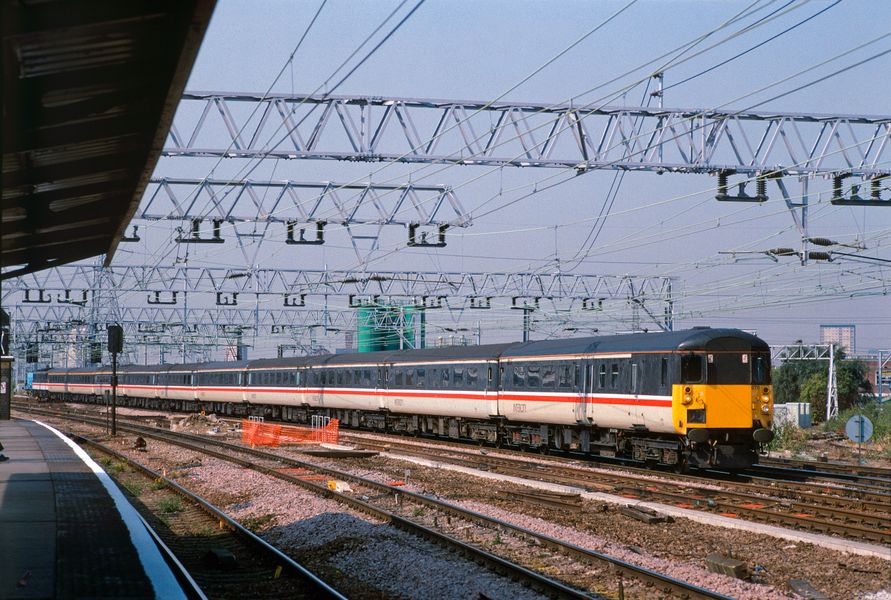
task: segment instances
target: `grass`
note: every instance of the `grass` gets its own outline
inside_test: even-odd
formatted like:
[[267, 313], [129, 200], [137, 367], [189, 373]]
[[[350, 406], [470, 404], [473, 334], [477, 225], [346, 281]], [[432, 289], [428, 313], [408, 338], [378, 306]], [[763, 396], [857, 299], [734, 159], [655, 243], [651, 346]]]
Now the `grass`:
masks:
[[864, 454], [891, 460], [891, 402], [880, 403], [872, 401], [863, 404], [861, 408], [853, 408], [847, 409], [834, 418], [829, 420], [823, 426], [823, 430], [844, 434], [847, 421], [853, 416], [861, 414], [867, 417], [872, 422], [874, 430], [872, 436], [863, 446]]
[[159, 503], [159, 509], [162, 514], [172, 514], [183, 510], [182, 504], [180, 499], [176, 497], [162, 499]]
[[274, 514], [259, 515], [261, 516], [247, 518], [241, 521], [241, 524], [246, 528], [252, 531], [258, 531], [263, 529], [272, 522], [275, 518]]
[[413, 509], [412, 514], [413, 517], [419, 517], [424, 515], [426, 511], [423, 507], [420, 507]]
[[151, 489], [156, 491], [161, 490], [167, 487], [166, 483], [163, 479], [159, 478], [152, 481]]
[[123, 485], [125, 488], [132, 496], [137, 497], [142, 493], [144, 488], [141, 484], [133, 482], [125, 483]]

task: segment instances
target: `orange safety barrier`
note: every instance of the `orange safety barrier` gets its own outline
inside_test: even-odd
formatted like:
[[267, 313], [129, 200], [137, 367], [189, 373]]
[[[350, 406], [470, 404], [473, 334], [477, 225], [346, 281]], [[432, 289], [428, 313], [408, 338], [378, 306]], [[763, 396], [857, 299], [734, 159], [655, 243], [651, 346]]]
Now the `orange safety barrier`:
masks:
[[254, 446], [268, 446], [277, 447], [283, 444], [309, 444], [328, 443], [337, 444], [339, 440], [339, 423], [338, 419], [333, 419], [324, 428], [316, 428], [276, 425], [247, 420], [242, 420], [242, 443]]

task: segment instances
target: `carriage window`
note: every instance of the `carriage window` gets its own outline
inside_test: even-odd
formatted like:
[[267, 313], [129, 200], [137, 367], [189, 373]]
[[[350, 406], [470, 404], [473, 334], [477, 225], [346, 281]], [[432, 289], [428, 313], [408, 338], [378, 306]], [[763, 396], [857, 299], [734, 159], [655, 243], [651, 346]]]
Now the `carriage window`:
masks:
[[617, 363], [613, 363], [611, 367], [611, 375], [610, 384], [613, 389], [616, 389], [618, 386], [619, 370], [619, 366]]
[[520, 388], [525, 386], [525, 367], [517, 365], [514, 365], [513, 370], [513, 387]]
[[598, 383], [598, 387], [601, 389], [605, 388], [606, 384], [606, 365], [601, 363], [599, 370]]
[[414, 384], [414, 370], [412, 369], [407, 369], [405, 373], [405, 385], [408, 386], [413, 386]]
[[668, 367], [668, 360], [665, 356], [661, 360], [661, 365], [660, 384], [663, 388], [667, 385]]
[[426, 369], [421, 368], [417, 370], [417, 383], [418, 387], [423, 387], [426, 383]]
[[441, 383], [442, 387], [449, 387], [450, 379], [450, 368], [445, 368], [441, 370]]
[[466, 384], [472, 388], [477, 386], [479, 378], [479, 369], [476, 367], [468, 367], [466, 370]]
[[568, 365], [563, 365], [558, 368], [558, 385], [562, 388], [566, 388], [571, 386], [571, 378], [570, 373], [571, 367]]
[[541, 379], [540, 372], [541, 368], [538, 366], [527, 366], [527, 386], [536, 388], [540, 387], [541, 383]]
[[464, 384], [464, 368], [460, 367], [454, 367], [454, 373], [453, 380], [455, 388], [463, 388]]
[[543, 365], [542, 368], [542, 387], [549, 389], [553, 389], [555, 385], [556, 381], [555, 367], [552, 365]]
[[371, 387], [372, 383], [371, 371], [368, 369], [364, 370], [363, 371], [363, 382], [365, 387]]
[[696, 355], [688, 355], [682, 357], [681, 364], [681, 375], [682, 383], [698, 383], [702, 381], [703, 375], [703, 363], [702, 356]]

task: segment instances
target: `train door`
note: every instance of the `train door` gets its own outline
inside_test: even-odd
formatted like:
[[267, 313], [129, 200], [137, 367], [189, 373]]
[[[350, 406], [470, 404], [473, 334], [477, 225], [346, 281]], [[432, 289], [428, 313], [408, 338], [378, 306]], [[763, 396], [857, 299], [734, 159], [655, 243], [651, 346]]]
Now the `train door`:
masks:
[[593, 360], [583, 360], [578, 367], [583, 371], [579, 387], [578, 385], [579, 399], [577, 406], [577, 415], [576, 419], [578, 423], [588, 424], [594, 422], [594, 418], [591, 399], [594, 388], [594, 383], [596, 375]]
[[378, 365], [377, 369], [376, 404], [379, 410], [385, 410], [389, 409], [388, 402], [389, 379], [392, 366], [391, 364]]
[[499, 391], [501, 388], [501, 376], [503, 369], [499, 367], [499, 362], [487, 362], [485, 374], [487, 378], [485, 389], [485, 397], [487, 414], [490, 416], [498, 416], [498, 411]]

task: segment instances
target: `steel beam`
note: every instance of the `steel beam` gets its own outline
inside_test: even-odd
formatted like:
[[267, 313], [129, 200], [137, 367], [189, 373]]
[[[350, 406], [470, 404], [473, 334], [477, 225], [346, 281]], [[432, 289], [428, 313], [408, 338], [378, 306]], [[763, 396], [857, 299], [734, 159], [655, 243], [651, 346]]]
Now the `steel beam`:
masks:
[[226, 222], [303, 223], [331, 222], [341, 224], [410, 225], [444, 225], [464, 227], [470, 224], [470, 218], [452, 189], [447, 186], [435, 185], [319, 182], [302, 182], [290, 180], [237, 180], [152, 177], [135, 218], [146, 220], [217, 220]]
[[[891, 116], [798, 113], [675, 108], [559, 105], [357, 96], [262, 94], [219, 92], [186, 92], [164, 148], [164, 156], [348, 160], [375, 162], [442, 163], [505, 166], [627, 170], [690, 173], [730, 171], [745, 175], [801, 176], [845, 174], [867, 178], [888, 175], [891, 156]], [[253, 120], [247, 117], [258, 102], [261, 108]]]
[[[603, 300], [667, 301], [671, 299], [670, 278], [572, 274], [390, 271], [343, 271], [325, 270], [208, 268], [209, 267], [168, 266], [121, 266], [105, 268], [102, 273], [108, 286], [119, 294], [133, 294], [138, 300], [120, 299], [121, 304], [176, 304], [182, 300], [182, 295], [215, 294], [217, 305], [237, 306], [239, 296], [281, 296], [283, 307], [299, 306], [302, 296], [329, 296], [348, 297], [354, 300], [404, 303], [434, 301], [438, 299], [475, 305], [490, 298], [574, 300], [587, 307]], [[97, 266], [74, 264], [45, 270], [10, 280], [3, 286], [3, 306], [30, 305], [52, 302], [59, 304], [70, 303], [70, 298], [88, 298], [96, 291], [91, 283], [96, 281]]]

